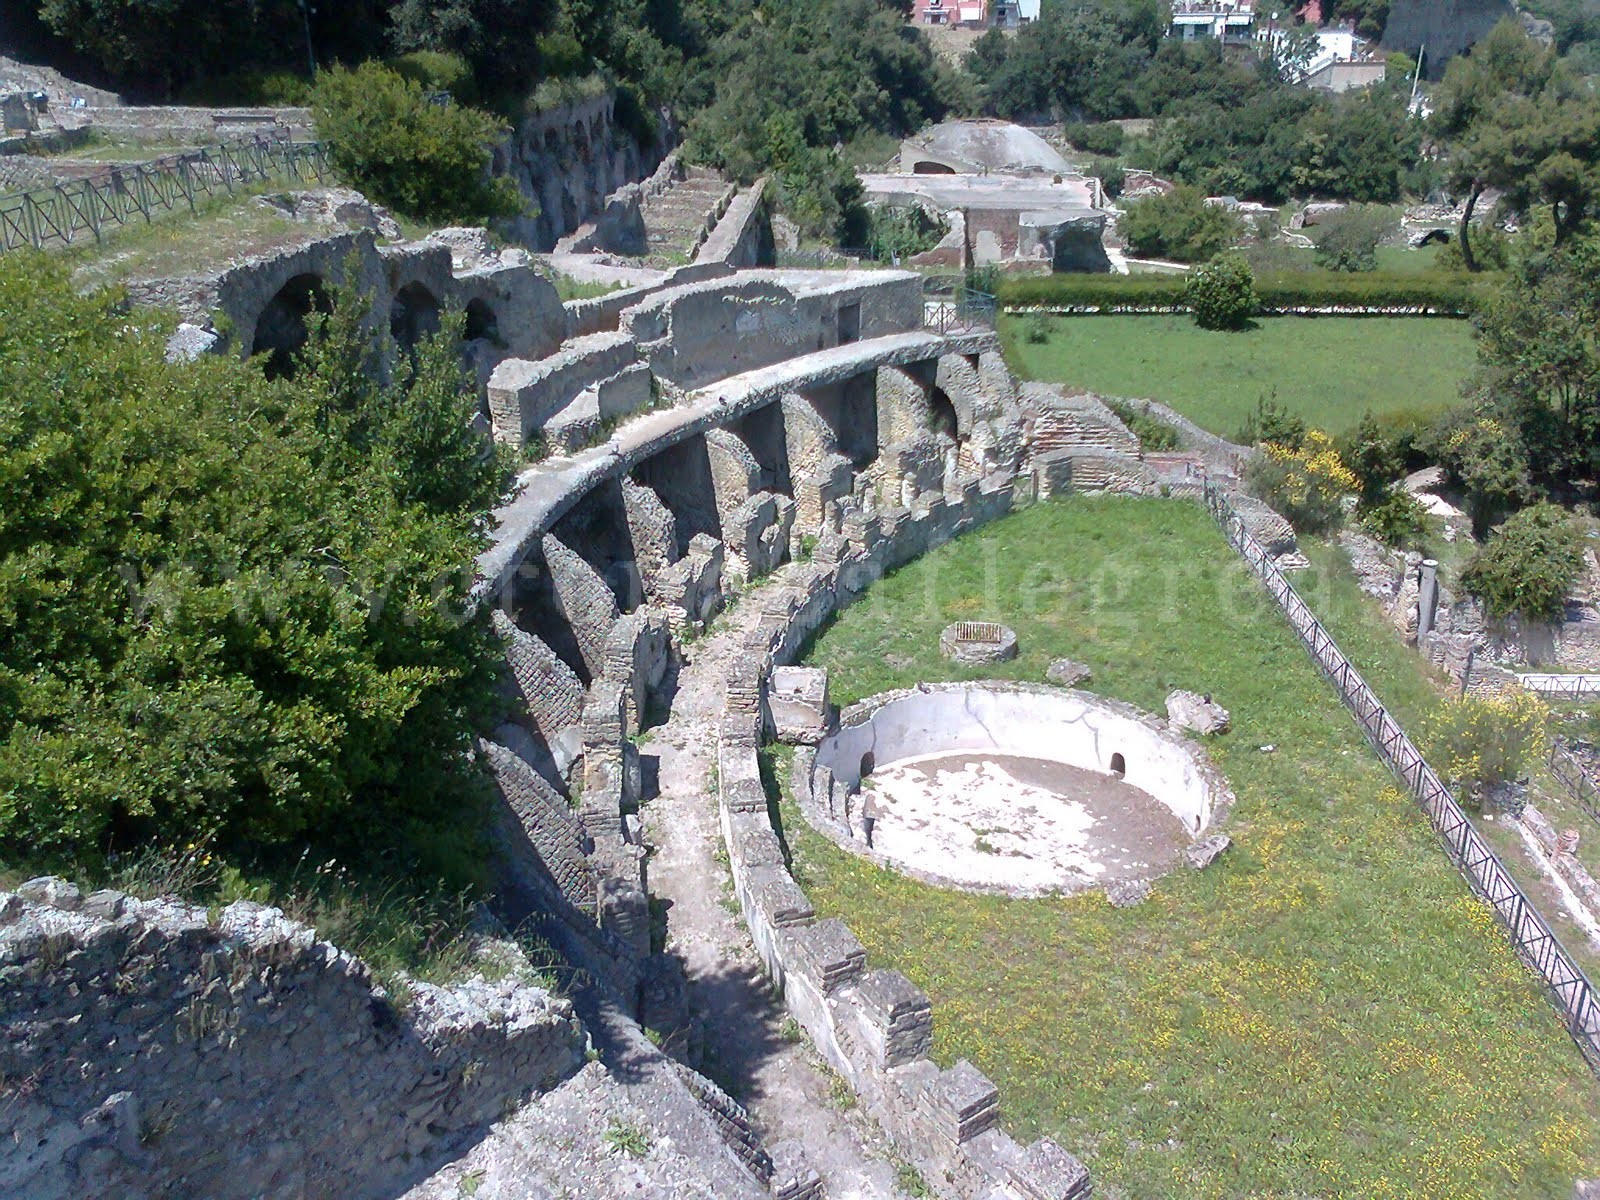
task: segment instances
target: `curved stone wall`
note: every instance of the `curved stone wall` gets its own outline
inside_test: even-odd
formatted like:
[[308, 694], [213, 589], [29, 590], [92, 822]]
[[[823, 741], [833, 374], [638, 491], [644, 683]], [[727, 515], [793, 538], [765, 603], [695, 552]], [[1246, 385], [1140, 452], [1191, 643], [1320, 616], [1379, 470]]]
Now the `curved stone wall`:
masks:
[[999, 1090], [965, 1059], [944, 1070], [931, 1060], [933, 1009], [928, 997], [900, 972], [869, 966], [865, 949], [842, 920], [820, 919], [789, 871], [780, 832], [772, 823], [759, 760], [764, 688], [774, 663], [791, 661], [810, 633], [886, 571], [1012, 509], [1015, 498], [1010, 482], [966, 489], [956, 501], [871, 517], [827, 560], [784, 567], [783, 587], [764, 594], [766, 607], [729, 674], [719, 741], [717, 784], [722, 828], [736, 891], [752, 940], [791, 1012], [831, 1068], [843, 1075], [907, 1160], [915, 1164], [939, 1194], [973, 1200], [1012, 1196], [1028, 1200], [1086, 1200], [1092, 1190], [1087, 1168], [1048, 1137], [1023, 1147], [1001, 1130]]
[[1115, 756], [1122, 758], [1124, 782], [1156, 798], [1174, 813], [1193, 837], [1202, 833], [1231, 806], [1231, 792], [1197, 747], [1172, 731], [1162, 721], [1131, 706], [1085, 692], [1012, 682], [924, 684], [919, 688], [886, 693], [844, 710], [839, 731], [818, 745], [815, 767], [827, 769], [836, 782], [852, 788], [859, 784], [866, 754], [879, 768], [900, 760], [956, 751], [970, 751], [1051, 761], [1111, 774]]

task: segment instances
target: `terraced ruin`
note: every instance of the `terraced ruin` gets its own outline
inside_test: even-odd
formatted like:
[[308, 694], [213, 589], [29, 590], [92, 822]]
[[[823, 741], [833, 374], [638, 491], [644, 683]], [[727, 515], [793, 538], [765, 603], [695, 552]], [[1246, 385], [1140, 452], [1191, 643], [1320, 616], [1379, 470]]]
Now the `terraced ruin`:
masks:
[[[372, 213], [293, 196], [305, 235], [220, 271], [134, 282], [135, 299], [178, 306], [188, 318], [170, 352], [271, 354], [287, 372], [318, 298], [339, 282], [358, 282], [401, 349], [435, 327], [444, 307], [461, 307], [482, 403], [479, 423], [520, 457], [514, 488], [494, 512], [472, 597], [504, 648], [503, 720], [475, 749], [496, 792], [496, 910], [483, 943], [499, 966], [465, 982], [419, 986], [408, 998], [381, 987], [360, 963], [276, 912], [241, 902], [220, 913], [37, 879], [0, 898], [5, 1019], [21, 1033], [0, 1051], [5, 1079], [26, 1079], [12, 1110], [15, 1152], [0, 1159], [0, 1192], [79, 1196], [887, 1197], [930, 1193], [964, 1200], [1078, 1200], [1092, 1192], [1088, 1160], [1113, 1164], [1101, 1195], [1122, 1195], [1112, 1156], [1097, 1131], [1049, 1119], [1031, 1096], [1019, 1141], [1006, 1118], [1005, 1094], [965, 1056], [950, 1053], [949, 1029], [970, 1030], [964, 1010], [946, 1022], [915, 976], [922, 966], [887, 952], [880, 912], [863, 913], [871, 955], [841, 900], [864, 878], [809, 846], [821, 888], [796, 881], [785, 782], [840, 843], [856, 837], [855, 785], [874, 769], [850, 743], [851, 770], [775, 772], [773, 743], [815, 743], [834, 731], [825, 681], [778, 686], [781, 670], [895, 571], [1013, 514], [1099, 493], [1188, 506], [1236, 483], [1237, 449], [1176, 420], [1181, 449], [1151, 455], [1098, 397], [1017, 382], [991, 329], [929, 327], [920, 276], [896, 270], [776, 270], [760, 187], [738, 190], [669, 161], [645, 184], [626, 184], [569, 229], [557, 256], [605, 255], [602, 245], [635, 239], [627, 287], [564, 303], [535, 258], [495, 246], [481, 231], [444, 230], [416, 243], [385, 238]], [[1072, 768], [1155, 796], [1175, 812], [1169, 886], [1226, 910], [1231, 887], [1294, 888], [1273, 869], [1270, 815], [1253, 776], [1251, 821], [1235, 826], [1230, 796], [1169, 697], [1169, 723], [1108, 699], [1075, 702], [1140, 735]], [[1492, 1018], [1530, 1030], [1517, 1045], [1539, 1062], [1582, 1073], [1549, 1008], [1502, 946]], [[1028, 684], [1056, 698], [1030, 646], [1055, 635], [1006, 611], [944, 612], [926, 639], [1016, 624], [1010, 655], [951, 669], [1034, 671]], [[1107, 904], [1148, 914], [1171, 902], [1149, 877], [1026, 904], [1069, 905], [1097, 922]], [[1292, 530], [1265, 506], [1235, 499], [1234, 520], [1264, 556], [1286, 569], [1304, 566]], [[560, 956], [557, 981], [503, 937], [507, 926], [531, 929]], [[1473, 904], [1464, 886], [1432, 861], [1429, 903]], [[1589, 1165], [1587, 1142], [1569, 1137], [1541, 1171]], [[1124, 756], [1146, 752], [1172, 768], [1159, 778]], [[1409, 814], [1404, 853], [1432, 853]], [[1585, 1107], [1566, 1089], [1552, 1123]], [[914, 699], [939, 679], [895, 680]], [[247, 1138], [249, 1164], [216, 1149]], [[1095, 1029], [1110, 1059], [1121, 1032]], [[1375, 786], [1371, 758], [1353, 786]]]

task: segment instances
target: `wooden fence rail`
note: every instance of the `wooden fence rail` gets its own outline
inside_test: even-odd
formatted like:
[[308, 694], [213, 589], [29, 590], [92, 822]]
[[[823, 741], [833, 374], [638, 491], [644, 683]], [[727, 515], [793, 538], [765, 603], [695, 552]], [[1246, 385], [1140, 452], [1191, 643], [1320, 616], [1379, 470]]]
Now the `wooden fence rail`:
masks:
[[38, 249], [71, 244], [87, 233], [100, 240], [103, 230], [143, 217], [148, 223], [154, 215], [186, 204], [192, 213], [199, 198], [262, 181], [320, 182], [330, 175], [324, 146], [318, 142], [295, 142], [287, 130], [275, 130], [242, 139], [174, 154], [143, 163], [112, 166], [89, 177], [0, 197], [0, 253], [28, 246]]
[[1244, 525], [1222, 489], [1208, 482], [1205, 491], [1207, 505], [1229, 540], [1271, 592], [1306, 649], [1333, 684], [1382, 759], [1409, 790], [1427, 816], [1456, 868], [1465, 876], [1473, 891], [1494, 909], [1520, 957], [1543, 979], [1570, 1033], [1593, 1071], [1600, 1075], [1600, 1001], [1591, 982], [1496, 855], [1472, 825], [1458, 803], [1277, 566]]

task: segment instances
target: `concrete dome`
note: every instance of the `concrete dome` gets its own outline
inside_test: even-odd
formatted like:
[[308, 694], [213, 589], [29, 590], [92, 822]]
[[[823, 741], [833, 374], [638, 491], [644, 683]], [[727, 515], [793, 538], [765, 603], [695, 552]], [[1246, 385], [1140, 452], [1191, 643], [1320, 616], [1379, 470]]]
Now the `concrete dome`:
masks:
[[986, 120], [955, 120], [934, 126], [907, 140], [902, 147], [902, 171], [918, 173], [943, 170], [958, 173], [975, 173], [983, 171], [1036, 171], [1054, 173], [1067, 171], [1070, 167], [1060, 154], [1036, 134], [1016, 124]]

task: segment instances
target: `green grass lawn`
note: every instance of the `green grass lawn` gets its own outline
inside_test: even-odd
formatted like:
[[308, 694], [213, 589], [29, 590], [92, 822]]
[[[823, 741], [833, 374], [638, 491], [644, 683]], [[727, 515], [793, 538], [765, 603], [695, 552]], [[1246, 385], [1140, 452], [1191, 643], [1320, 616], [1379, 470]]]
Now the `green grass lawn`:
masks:
[[1312, 425], [1337, 433], [1353, 426], [1368, 408], [1375, 412], [1446, 407], [1458, 401], [1460, 385], [1475, 359], [1470, 324], [1461, 320], [1414, 318], [1267, 317], [1245, 332], [1200, 331], [1188, 315], [1046, 318], [1050, 338], [1043, 344], [1030, 343], [1020, 335], [1027, 318], [1001, 316], [1008, 361], [1025, 378], [1076, 385], [1104, 395], [1159, 399], [1215, 434], [1233, 438], [1264, 396], [1305, 417]]
[[[1023, 1140], [1048, 1132], [1091, 1164], [1099, 1196], [1132, 1200], [1160, 1197], [1567, 1197], [1574, 1178], [1600, 1172], [1600, 1092], [1531, 974], [1515, 959], [1490, 915], [1448, 865], [1422, 818], [1382, 769], [1265, 594], [1197, 505], [1149, 499], [1076, 498], [1039, 505], [951, 543], [882, 580], [818, 636], [807, 660], [829, 667], [839, 703], [922, 679], [1042, 678], [1049, 660], [1064, 654], [1091, 664], [1094, 689], [1158, 712], [1172, 687], [1208, 691], [1233, 712], [1233, 730], [1209, 746], [1239, 797], [1226, 829], [1235, 844], [1210, 870], [1170, 874], [1143, 906], [1116, 911], [1099, 894], [1021, 902], [933, 889], [840, 852], [785, 808], [797, 873], [821, 912], [846, 918], [878, 963], [902, 969], [935, 1000], [937, 1059], [969, 1058], [1000, 1085], [1009, 1128]], [[977, 671], [953, 667], [936, 654], [937, 631], [957, 617], [1001, 619], [1019, 630], [1019, 659]], [[1316, 571], [1306, 583], [1318, 610], [1359, 618], [1362, 599], [1335, 571]], [[1431, 688], [1414, 671], [1404, 677], [1409, 703], [1427, 704]]]

